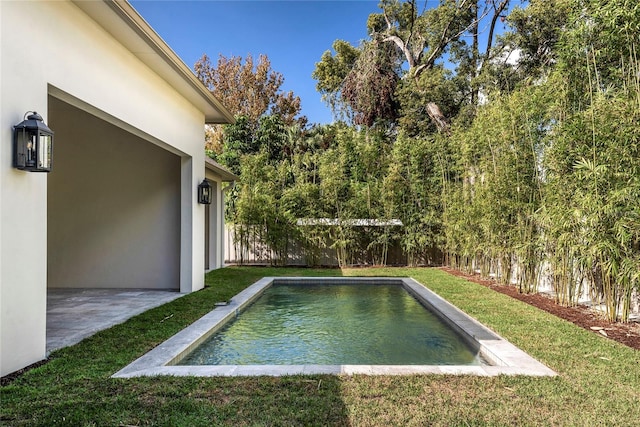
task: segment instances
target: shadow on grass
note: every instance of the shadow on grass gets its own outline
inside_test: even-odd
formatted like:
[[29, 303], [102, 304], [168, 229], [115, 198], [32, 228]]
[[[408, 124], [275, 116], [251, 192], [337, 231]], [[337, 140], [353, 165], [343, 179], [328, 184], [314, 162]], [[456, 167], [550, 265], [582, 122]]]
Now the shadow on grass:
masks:
[[218, 301], [225, 301], [261, 277], [286, 275], [329, 276], [342, 275], [339, 269], [310, 269], [233, 267], [206, 274], [206, 288], [134, 317], [124, 323], [98, 333], [76, 345], [54, 352], [49, 362], [27, 370], [0, 387], [0, 424], [15, 425], [159, 425], [177, 426], [244, 425], [348, 425], [347, 412], [341, 398], [339, 377], [323, 376], [273, 378], [269, 377], [247, 378], [157, 378], [111, 379], [112, 374], [210, 311]]
[[[16, 426], [85, 425], [125, 425], [208, 426], [231, 425], [235, 426], [252, 425], [321, 425], [350, 426], [347, 409], [342, 399], [340, 378], [336, 376], [294, 376], [288, 377], [215, 378], [184, 378], [168, 377], [156, 378], [75, 380], [66, 382], [65, 391], [52, 385], [39, 392], [27, 390], [15, 385], [3, 389], [3, 409], [0, 415], [0, 424]], [[53, 401], [47, 391], [57, 396]]]
[[[340, 378], [335, 376], [286, 377], [222, 378], [196, 380], [188, 396], [172, 396], [172, 402], [159, 407], [158, 413], [149, 415], [158, 422], [173, 425], [318, 425], [349, 426], [347, 409], [342, 400]], [[141, 408], [133, 408], [133, 414]], [[130, 420], [140, 423], [142, 420]]]

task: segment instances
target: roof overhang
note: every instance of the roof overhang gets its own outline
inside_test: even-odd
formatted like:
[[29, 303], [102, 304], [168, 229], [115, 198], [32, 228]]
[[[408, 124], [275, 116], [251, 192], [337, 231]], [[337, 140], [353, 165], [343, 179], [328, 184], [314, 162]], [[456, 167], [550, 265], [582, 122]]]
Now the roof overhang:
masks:
[[196, 76], [192, 71], [162, 39], [132, 6], [126, 0], [107, 0], [95, 1], [73, 0], [71, 1], [101, 26], [118, 41], [174, 88], [183, 96], [204, 113], [206, 124], [225, 124], [234, 122], [233, 116]]
[[235, 181], [239, 179], [239, 177], [230, 171], [220, 164], [208, 157], [205, 157], [205, 168], [210, 171], [221, 177], [222, 181], [225, 182]]

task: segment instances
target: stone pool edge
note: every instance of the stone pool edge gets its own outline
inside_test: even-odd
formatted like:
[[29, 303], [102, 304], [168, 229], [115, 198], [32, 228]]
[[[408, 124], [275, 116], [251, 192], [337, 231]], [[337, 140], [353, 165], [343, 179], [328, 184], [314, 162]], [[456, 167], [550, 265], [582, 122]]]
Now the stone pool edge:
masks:
[[[113, 375], [112, 378], [129, 378], [143, 376], [199, 376], [203, 377], [218, 376], [272, 376], [326, 374], [406, 375], [425, 374], [473, 375], [482, 376], [513, 375], [540, 376], [556, 376], [555, 372], [477, 321], [412, 278], [368, 277], [264, 277], [248, 287], [232, 298], [227, 305], [219, 306]], [[471, 366], [449, 365], [230, 365], [208, 366], [176, 366], [180, 359], [249, 305], [274, 283], [319, 283], [338, 284], [347, 282], [400, 284], [430, 310], [436, 314], [466, 339], [471, 346], [478, 349], [481, 355], [494, 365]]]

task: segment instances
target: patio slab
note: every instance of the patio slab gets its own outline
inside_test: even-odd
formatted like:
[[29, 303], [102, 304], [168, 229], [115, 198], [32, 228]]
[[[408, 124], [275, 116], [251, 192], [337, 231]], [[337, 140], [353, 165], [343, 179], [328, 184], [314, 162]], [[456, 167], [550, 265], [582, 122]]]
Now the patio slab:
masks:
[[47, 318], [46, 347], [47, 355], [58, 349], [73, 345], [98, 332], [125, 321], [134, 316], [161, 305], [185, 295], [175, 291], [137, 289], [125, 289], [49, 288], [47, 292]]

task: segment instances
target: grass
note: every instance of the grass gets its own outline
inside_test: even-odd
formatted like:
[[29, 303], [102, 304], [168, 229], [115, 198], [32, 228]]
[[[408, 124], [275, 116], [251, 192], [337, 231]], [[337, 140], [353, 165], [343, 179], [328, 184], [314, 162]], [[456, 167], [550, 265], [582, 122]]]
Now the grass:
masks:
[[[0, 424], [11, 426], [146, 426], [197, 426], [226, 425], [240, 426], [295, 425], [424, 425], [461, 426], [512, 425], [631, 426], [640, 423], [640, 352], [606, 339], [504, 295], [434, 269], [283, 269], [238, 267], [218, 270], [208, 274], [206, 288], [135, 317], [125, 323], [99, 333], [77, 345], [54, 352], [49, 363], [28, 372], [0, 391]], [[112, 374], [209, 311], [215, 302], [226, 300], [260, 277], [285, 275], [347, 275], [412, 276], [559, 373], [556, 378], [443, 376], [308, 376], [236, 378], [170, 378], [110, 379]]]

